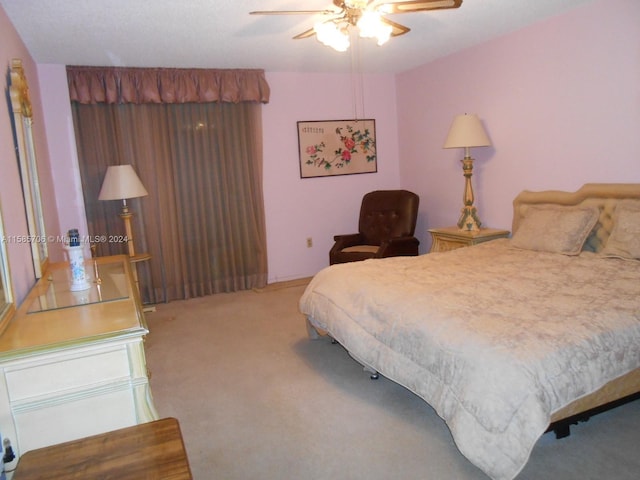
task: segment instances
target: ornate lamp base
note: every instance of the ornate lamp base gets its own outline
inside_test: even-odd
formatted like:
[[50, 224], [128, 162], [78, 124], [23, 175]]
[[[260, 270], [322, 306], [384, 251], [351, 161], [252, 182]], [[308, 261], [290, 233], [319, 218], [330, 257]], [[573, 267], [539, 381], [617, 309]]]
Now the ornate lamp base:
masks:
[[481, 222], [478, 216], [476, 208], [472, 205], [468, 205], [461, 209], [461, 215], [457, 223], [458, 229], [466, 231], [480, 231]]
[[461, 215], [458, 221], [457, 225], [460, 230], [469, 231], [478, 231], [480, 228], [481, 222], [478, 216], [476, 208], [473, 206], [474, 200], [473, 188], [472, 187], [471, 180], [473, 168], [473, 160], [469, 155], [467, 150], [465, 157], [462, 161], [465, 180], [465, 186], [463, 198], [464, 207], [461, 210]]

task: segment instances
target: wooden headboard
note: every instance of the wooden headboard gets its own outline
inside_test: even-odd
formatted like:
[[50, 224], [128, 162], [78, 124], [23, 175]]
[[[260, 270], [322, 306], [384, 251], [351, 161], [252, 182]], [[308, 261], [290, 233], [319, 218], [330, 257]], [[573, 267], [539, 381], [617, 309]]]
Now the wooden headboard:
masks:
[[599, 252], [610, 235], [613, 224], [612, 216], [618, 201], [622, 199], [640, 199], [640, 184], [623, 184], [593, 183], [586, 184], [575, 192], [554, 191], [550, 190], [537, 192], [523, 191], [513, 201], [514, 212], [512, 224], [512, 232], [516, 232], [525, 211], [530, 205], [550, 204], [570, 206], [585, 205], [589, 206], [596, 205], [600, 211], [598, 222], [589, 236], [582, 250]]

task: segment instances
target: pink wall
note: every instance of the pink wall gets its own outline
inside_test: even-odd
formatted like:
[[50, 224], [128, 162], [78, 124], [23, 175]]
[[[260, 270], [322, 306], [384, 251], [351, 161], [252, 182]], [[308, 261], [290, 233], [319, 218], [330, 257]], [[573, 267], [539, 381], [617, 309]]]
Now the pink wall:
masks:
[[[270, 282], [310, 276], [328, 264], [328, 255], [334, 233], [351, 233], [356, 227], [360, 201], [363, 194], [370, 190], [399, 187], [399, 167], [396, 122], [394, 77], [390, 75], [369, 75], [364, 78], [364, 117], [376, 118], [378, 173], [314, 179], [301, 179], [299, 175], [297, 121], [354, 118], [351, 75], [268, 73], [267, 79], [271, 88], [271, 102], [263, 106], [263, 120], [264, 186]], [[56, 187], [60, 229], [63, 233], [73, 226], [85, 232], [86, 224], [69, 101], [65, 67], [58, 65], [38, 65], [45, 107], [50, 153], [55, 168], [53, 174]], [[313, 248], [306, 248], [307, 237], [313, 238]], [[362, 116], [362, 106], [358, 105], [358, 115]]]
[[[75, 136], [66, 73], [66, 67], [62, 65], [40, 64], [37, 67], [40, 80], [40, 88], [44, 110], [44, 121], [47, 133], [47, 144], [51, 162], [55, 167], [51, 172], [56, 192], [56, 204], [58, 215], [58, 224], [55, 229], [64, 234], [72, 228], [77, 228], [82, 236], [88, 234], [82, 189], [75, 140]], [[61, 244], [50, 245], [50, 253], [53, 261], [60, 261], [64, 258]], [[91, 255], [87, 244], [85, 256]]]
[[[267, 79], [271, 88], [271, 100], [263, 109], [264, 167], [264, 188], [268, 244], [269, 282], [312, 276], [328, 264], [328, 253], [333, 243], [333, 234], [357, 232], [359, 208], [363, 194], [374, 189], [393, 189], [399, 187], [399, 163], [397, 139], [394, 78], [390, 75], [370, 75], [364, 77], [364, 116], [359, 105], [356, 110], [361, 118], [375, 118], [378, 158], [378, 173], [301, 179], [299, 169], [297, 121], [343, 119], [354, 118], [351, 76], [332, 74], [267, 73]], [[307, 248], [306, 242], [307, 237], [313, 237], [313, 248]]]
[[[422, 195], [417, 234], [425, 252], [429, 245], [428, 227], [454, 224], [462, 201], [463, 178], [459, 161], [463, 151], [441, 149], [452, 118], [461, 112], [479, 113], [495, 146], [475, 149], [474, 187], [481, 218], [487, 226], [510, 228], [512, 198], [523, 189], [574, 189], [587, 182], [640, 182], [640, 65], [636, 57], [640, 47], [640, 3], [634, 0], [599, 0], [519, 31], [399, 75], [364, 75], [365, 117], [376, 118], [379, 160], [378, 173], [313, 179], [299, 179], [296, 121], [353, 118], [352, 77], [344, 75], [267, 72], [272, 91], [271, 102], [263, 107], [264, 157], [264, 185], [270, 282], [310, 276], [328, 264], [328, 254], [334, 233], [349, 233], [355, 228], [360, 199], [365, 192], [381, 188], [407, 188]], [[48, 229], [55, 235], [74, 226], [85, 228], [64, 65], [38, 65], [37, 70], [5, 14], [0, 7], [0, 56], [8, 69], [10, 59], [17, 56], [24, 58], [37, 116], [45, 120], [48, 144], [36, 126], [42, 180], [46, 183]], [[21, 192], [8, 115], [0, 115], [0, 193], [8, 234], [26, 234], [26, 223], [21, 205]], [[17, 295], [21, 298], [34, 281], [28, 248], [10, 244], [10, 261]], [[53, 175], [43, 170], [50, 157]], [[306, 237], [313, 237], [313, 248], [306, 248]], [[49, 197], [54, 181], [56, 198]]]
[[[38, 171], [44, 206], [44, 211], [47, 233], [57, 234], [57, 214], [46, 136], [43, 111], [38, 83], [38, 74], [35, 63], [2, 8], [0, 8], [0, 60], [3, 66], [3, 78], [7, 79], [12, 58], [18, 58], [22, 60], [30, 91], [34, 122], [33, 126], [35, 147], [38, 159]], [[24, 207], [18, 162], [14, 147], [12, 120], [12, 111], [6, 101], [0, 107], [0, 158], [0, 202], [2, 209], [6, 236], [28, 236], [28, 230]], [[14, 293], [16, 304], [22, 300], [35, 281], [30, 246], [24, 243], [7, 242], [7, 246]]]
[[442, 150], [452, 118], [459, 113], [477, 113], [484, 122], [494, 147], [471, 149], [475, 162], [473, 182], [480, 216], [486, 226], [511, 228], [511, 201], [522, 189], [537, 190], [554, 189], [573, 190], [588, 182], [640, 182], [640, 28], [640, 3], [636, 0], [599, 0], [516, 32], [397, 76], [397, 103], [402, 185], [419, 193], [423, 202], [417, 230], [424, 240], [428, 237], [427, 228], [455, 224], [461, 207], [464, 181], [459, 160], [463, 155], [462, 149]]
[[[355, 232], [360, 202], [363, 194], [374, 189], [399, 188], [400, 180], [395, 101], [395, 82], [393, 75], [364, 75], [361, 88], [356, 85], [356, 95], [364, 100], [364, 106], [357, 104], [358, 116], [376, 119], [378, 173], [300, 180], [296, 121], [354, 118], [353, 84], [351, 75], [268, 73], [267, 77], [272, 90], [271, 102], [263, 107], [264, 155], [264, 184], [270, 282], [310, 276], [328, 264], [328, 254], [334, 234]], [[49, 233], [59, 235], [74, 227], [86, 230], [86, 225], [69, 102], [65, 67], [61, 65], [38, 65], [37, 70], [4, 12], [0, 7], [1, 55], [8, 60], [16, 55], [28, 59], [27, 68], [37, 115], [47, 130], [47, 138], [43, 137], [44, 127], [40, 132], [38, 150], [42, 159], [40, 167], [45, 180], [47, 228]], [[19, 300], [25, 295], [34, 281], [28, 247], [11, 245], [10, 262]], [[21, 195], [17, 166], [10, 147], [2, 157], [4, 173], [1, 180], [3, 204], [15, 202]], [[21, 210], [12, 209], [6, 217], [8, 234], [26, 234], [26, 222]], [[12, 144], [9, 117], [0, 118], [0, 139], [3, 150]], [[52, 260], [62, 259], [60, 248], [53, 244], [51, 251]], [[307, 237], [313, 237], [313, 248], [306, 248]], [[39, 101], [43, 97], [44, 115]], [[48, 167], [50, 156], [52, 168]]]

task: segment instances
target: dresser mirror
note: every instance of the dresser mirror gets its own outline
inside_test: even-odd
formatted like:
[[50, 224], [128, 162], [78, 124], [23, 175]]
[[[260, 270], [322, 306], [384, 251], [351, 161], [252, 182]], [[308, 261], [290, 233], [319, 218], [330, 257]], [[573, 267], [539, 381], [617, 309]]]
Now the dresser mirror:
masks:
[[11, 318], [15, 310], [15, 307], [13, 301], [13, 293], [10, 278], [6, 245], [7, 244], [2, 217], [1, 205], [0, 208], [0, 333], [3, 331]]
[[40, 278], [46, 268], [48, 257], [47, 238], [45, 228], [41, 195], [38, 176], [36, 151], [33, 136], [33, 118], [28, 86], [21, 59], [12, 59], [10, 74], [10, 93], [13, 115], [15, 133], [25, 207], [28, 224], [29, 241], [32, 253], [35, 277]]

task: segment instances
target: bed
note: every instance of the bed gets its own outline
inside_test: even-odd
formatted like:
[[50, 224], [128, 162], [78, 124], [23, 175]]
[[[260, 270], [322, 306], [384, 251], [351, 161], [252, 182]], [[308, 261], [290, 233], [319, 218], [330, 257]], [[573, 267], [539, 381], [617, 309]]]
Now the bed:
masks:
[[558, 426], [559, 437], [576, 416], [640, 393], [640, 184], [588, 184], [575, 192], [522, 192], [513, 202], [512, 237], [442, 253], [372, 260], [331, 266], [319, 272], [311, 281], [300, 300], [300, 311], [305, 315], [310, 338], [328, 333], [368, 370], [379, 373], [409, 389], [429, 403], [446, 422], [460, 452], [494, 480], [512, 479], [523, 469], [538, 438], [551, 427]]

